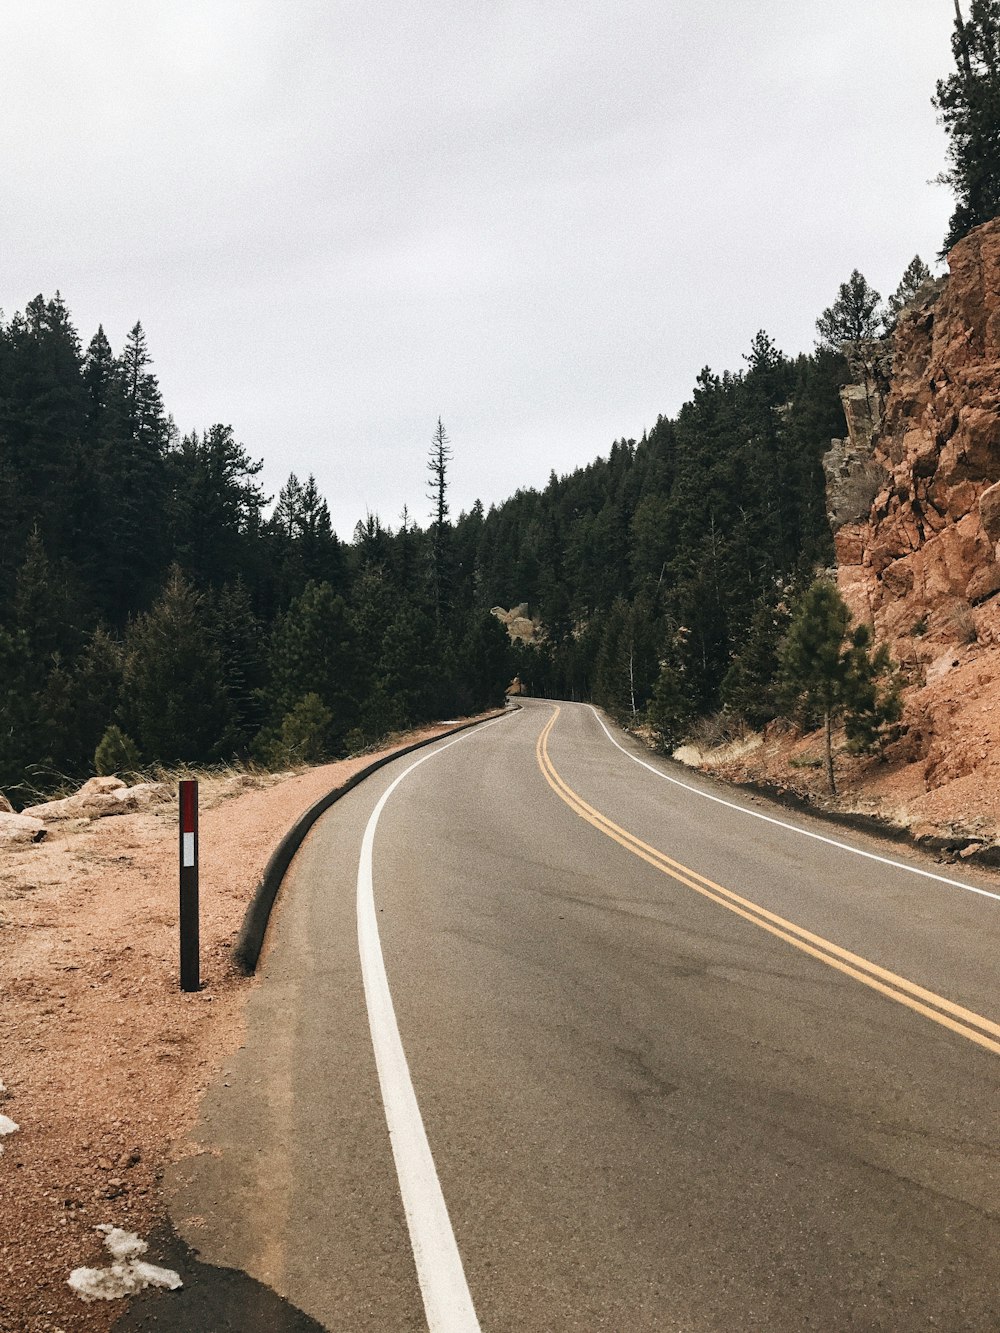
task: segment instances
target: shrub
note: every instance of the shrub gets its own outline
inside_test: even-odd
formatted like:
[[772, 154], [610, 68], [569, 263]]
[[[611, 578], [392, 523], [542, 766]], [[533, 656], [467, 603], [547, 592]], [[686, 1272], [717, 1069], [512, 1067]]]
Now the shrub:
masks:
[[963, 603], [958, 603], [951, 612], [949, 616], [949, 626], [960, 644], [975, 644], [978, 640], [978, 632], [974, 614], [970, 605]]
[[316, 693], [307, 693], [283, 717], [279, 730], [261, 734], [254, 751], [271, 768], [283, 768], [290, 765], [319, 763], [330, 756], [330, 738], [333, 715]]
[[134, 741], [115, 724], [107, 727], [96, 748], [94, 756], [94, 766], [96, 774], [100, 776], [115, 775], [136, 770], [139, 764], [139, 751]]

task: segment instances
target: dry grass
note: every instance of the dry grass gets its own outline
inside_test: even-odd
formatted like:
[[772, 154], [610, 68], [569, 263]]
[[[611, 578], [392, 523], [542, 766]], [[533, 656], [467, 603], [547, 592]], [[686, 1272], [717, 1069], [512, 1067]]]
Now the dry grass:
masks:
[[978, 640], [978, 632], [974, 614], [970, 605], [966, 603], [959, 603], [949, 614], [948, 619], [949, 625], [959, 643], [968, 645], [975, 644]]

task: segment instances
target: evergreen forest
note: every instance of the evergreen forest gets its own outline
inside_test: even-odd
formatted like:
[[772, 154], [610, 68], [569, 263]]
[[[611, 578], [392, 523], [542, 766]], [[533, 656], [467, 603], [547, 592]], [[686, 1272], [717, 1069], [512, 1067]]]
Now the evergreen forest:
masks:
[[[452, 516], [447, 487], [453, 445], [441, 420], [429, 424], [427, 523], [365, 515], [347, 542], [338, 538], [314, 479], [290, 476], [274, 498], [258, 482], [261, 469], [226, 423], [180, 434], [163, 400], [140, 322], [116, 351], [100, 327], [84, 347], [61, 295], [36, 297], [0, 326], [0, 785], [15, 803], [92, 773], [245, 759], [276, 767], [343, 755], [411, 725], [497, 705], [515, 673], [529, 693], [596, 701], [627, 722], [646, 721], [665, 746], [677, 741], [697, 718], [719, 713], [757, 727], [778, 714], [797, 608], [832, 555], [821, 460], [832, 438], [845, 433], [838, 389], [851, 378], [844, 348], [887, 337], [900, 311], [930, 276], [916, 256], [887, 305], [856, 270], [818, 320], [815, 350], [789, 358], [763, 330], [754, 337], [738, 371], [701, 370], [688, 402], [637, 439], [616, 440], [605, 458], [495, 505]], [[1000, 209], [1000, 0], [972, 0], [967, 18], [956, 2], [952, 73], [938, 82], [933, 103], [950, 142], [944, 182], [956, 198], [945, 249]], [[872, 671], [863, 642], [843, 642], [838, 607], [824, 608], [834, 671], [818, 690], [799, 672], [795, 688], [827, 717], [851, 696], [862, 731], [874, 726]], [[536, 632], [513, 643], [493, 610], [524, 605]]]
[[[515, 672], [531, 692], [597, 700], [627, 718], [669, 694], [677, 725], [726, 701], [755, 717], [761, 709], [788, 587], [831, 554], [820, 457], [842, 425], [838, 394], [847, 367], [832, 345], [791, 360], [759, 333], [739, 374], [703, 372], [677, 419], [661, 418], [641, 440], [617, 440], [605, 458], [498, 505], [452, 516], [447, 501], [452, 444], [441, 421], [428, 441], [429, 523], [365, 516], [347, 543], [337, 538], [314, 480], [290, 477], [273, 500], [257, 482], [260, 469], [225, 423], [181, 436], [166, 409], [140, 323], [116, 353], [100, 327], [84, 348], [63, 299], [38, 297], [0, 326], [0, 664], [4, 680], [0, 729], [0, 788], [16, 800], [94, 771], [251, 758], [270, 766], [337, 756], [424, 720], [465, 714], [498, 703]], [[525, 603], [540, 627], [536, 642], [512, 644], [492, 609]]]

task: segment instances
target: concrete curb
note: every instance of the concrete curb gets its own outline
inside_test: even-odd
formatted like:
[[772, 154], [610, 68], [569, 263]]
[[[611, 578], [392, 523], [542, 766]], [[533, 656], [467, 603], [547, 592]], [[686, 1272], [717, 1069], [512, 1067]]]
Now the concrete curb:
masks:
[[433, 736], [402, 747], [382, 756], [322, 797], [304, 812], [284, 835], [272, 853], [246, 911], [232, 956], [235, 965], [245, 975], [253, 975], [258, 963], [272, 909], [284, 876], [297, 851], [315, 822], [334, 804], [368, 777], [394, 760], [455, 734], [507, 714], [507, 709], [501, 709], [470, 722], [466, 722]]

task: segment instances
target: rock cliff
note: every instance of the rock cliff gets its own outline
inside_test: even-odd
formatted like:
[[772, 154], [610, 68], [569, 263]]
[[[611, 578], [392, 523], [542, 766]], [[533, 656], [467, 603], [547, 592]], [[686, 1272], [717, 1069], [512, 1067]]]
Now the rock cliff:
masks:
[[850, 438], [836, 442], [826, 459], [830, 516], [835, 532], [839, 585], [856, 618], [873, 624], [878, 640], [887, 642], [910, 682], [905, 694], [905, 734], [888, 758], [911, 768], [917, 800], [953, 823], [968, 822], [1000, 784], [1000, 219], [972, 231], [948, 256], [949, 276], [927, 287], [901, 315], [891, 347], [891, 363], [876, 364], [859, 349], [860, 381], [842, 392]]
[[[949, 276], [902, 313], [894, 338], [888, 394], [882, 381], [849, 386], [844, 392], [851, 439], [828, 457], [840, 587], [858, 617], [871, 622], [901, 660], [930, 664], [949, 647], [975, 643], [986, 649], [1000, 645], [1000, 219], [976, 229], [949, 253]], [[870, 486], [873, 500], [866, 514], [850, 503], [851, 488], [863, 503]], [[837, 496], [846, 494], [847, 503], [836, 509]]]
[[852, 346], [849, 362], [854, 382], [841, 390], [848, 433], [826, 455], [828, 513], [835, 538], [838, 584], [857, 620], [873, 624], [877, 640], [888, 643], [905, 676], [903, 734], [879, 756], [850, 756], [840, 737], [837, 746], [838, 800], [826, 795], [819, 736], [776, 724], [765, 732], [709, 750], [688, 746], [676, 756], [736, 781], [760, 783], [821, 805], [885, 819], [946, 856], [969, 857], [1000, 866], [1000, 219], [976, 229], [950, 252], [948, 276], [926, 285], [901, 315], [891, 344], [881, 340]]

